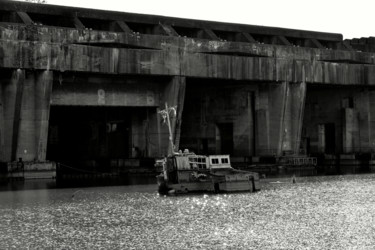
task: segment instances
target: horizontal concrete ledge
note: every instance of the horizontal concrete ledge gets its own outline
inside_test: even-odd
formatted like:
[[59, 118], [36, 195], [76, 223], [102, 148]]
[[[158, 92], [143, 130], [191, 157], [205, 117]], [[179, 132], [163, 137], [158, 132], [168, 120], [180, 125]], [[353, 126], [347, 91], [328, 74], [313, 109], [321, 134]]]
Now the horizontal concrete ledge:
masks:
[[22, 172], [20, 171], [29, 172], [35, 172], [52, 171], [56, 171], [56, 163], [54, 162], [21, 162], [23, 163], [23, 167], [22, 169], [22, 164], [19, 162], [12, 162], [8, 163], [8, 173], [17, 172]]

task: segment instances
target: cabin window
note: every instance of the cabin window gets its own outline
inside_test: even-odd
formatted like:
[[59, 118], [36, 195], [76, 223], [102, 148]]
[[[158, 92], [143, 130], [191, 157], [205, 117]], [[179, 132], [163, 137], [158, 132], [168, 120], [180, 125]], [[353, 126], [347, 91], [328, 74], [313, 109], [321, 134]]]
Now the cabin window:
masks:
[[206, 169], [206, 158], [204, 157], [189, 157], [189, 162], [191, 170], [192, 169]]
[[227, 158], [222, 158], [221, 161], [222, 164], [228, 164], [229, 162]]
[[219, 159], [215, 158], [214, 158], [210, 161], [212, 161], [212, 164], [219, 164]]

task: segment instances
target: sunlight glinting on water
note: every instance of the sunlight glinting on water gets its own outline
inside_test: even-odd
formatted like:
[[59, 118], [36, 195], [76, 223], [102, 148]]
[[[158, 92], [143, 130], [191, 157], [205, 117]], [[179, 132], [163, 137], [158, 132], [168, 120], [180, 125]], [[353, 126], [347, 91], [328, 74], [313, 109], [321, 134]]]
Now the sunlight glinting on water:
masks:
[[[266, 249], [282, 248], [287, 249], [293, 248], [326, 249], [368, 248], [375, 245], [375, 175], [361, 175], [363, 176], [301, 178], [298, 183], [263, 184], [261, 191], [256, 193], [210, 194], [183, 195], [170, 197], [160, 196], [155, 192], [127, 192], [125, 187], [84, 188], [73, 196], [74, 189], [59, 189], [43, 191], [47, 196], [40, 200], [34, 193], [34, 201], [20, 202], [18, 198], [28, 191], [13, 192], [14, 198], [0, 203], [0, 248], [35, 248], [76, 249], [86, 248], [127, 249]], [[6, 195], [10, 194], [0, 193], [0, 197]]]

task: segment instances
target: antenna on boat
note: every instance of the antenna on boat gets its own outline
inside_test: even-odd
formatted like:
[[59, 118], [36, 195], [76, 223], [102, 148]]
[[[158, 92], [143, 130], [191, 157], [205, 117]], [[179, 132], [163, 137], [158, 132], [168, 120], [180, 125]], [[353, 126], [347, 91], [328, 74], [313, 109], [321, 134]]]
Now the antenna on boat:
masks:
[[172, 112], [174, 116], [176, 116], [176, 112], [177, 106], [172, 107], [168, 107], [168, 105], [169, 104], [165, 103], [165, 109], [159, 111], [158, 113], [161, 114], [162, 117], [164, 121], [165, 124], [166, 122], [168, 127], [169, 133], [169, 139], [171, 147], [171, 150], [172, 156], [175, 149], [175, 147], [173, 141], [173, 137], [171, 125], [170, 120], [170, 113]]

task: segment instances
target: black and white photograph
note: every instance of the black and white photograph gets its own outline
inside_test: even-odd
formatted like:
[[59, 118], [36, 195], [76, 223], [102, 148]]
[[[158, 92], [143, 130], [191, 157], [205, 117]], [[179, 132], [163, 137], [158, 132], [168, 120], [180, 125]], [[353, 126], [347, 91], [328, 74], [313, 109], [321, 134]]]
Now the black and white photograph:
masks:
[[298, 249], [354, 249], [365, 250], [375, 249], [375, 54], [374, 3], [369, 0], [348, 1], [246, 0], [218, 1], [139, 0], [135, 1], [100, 0], [0, 0], [0, 249], [110, 249], [139, 250]]

